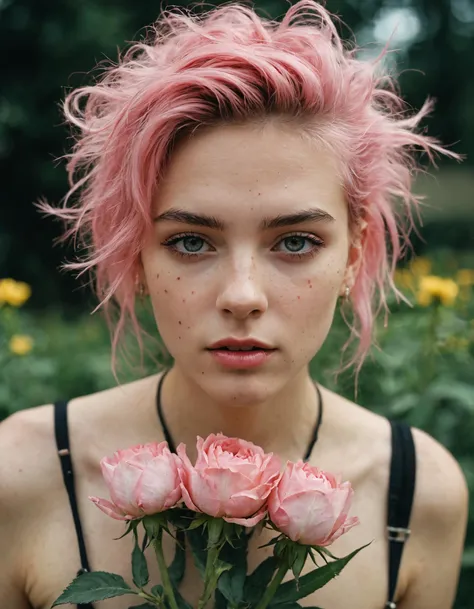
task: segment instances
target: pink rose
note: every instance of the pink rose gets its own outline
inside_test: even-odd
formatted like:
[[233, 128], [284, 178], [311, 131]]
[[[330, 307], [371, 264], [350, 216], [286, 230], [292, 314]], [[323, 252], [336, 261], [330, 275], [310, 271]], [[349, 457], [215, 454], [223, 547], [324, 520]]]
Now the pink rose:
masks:
[[184, 501], [189, 509], [216, 517], [221, 517], [228, 522], [239, 524], [251, 528], [264, 518], [267, 510], [266, 501], [270, 493], [277, 483], [280, 476], [280, 460], [271, 454], [265, 454], [263, 449], [249, 442], [236, 438], [229, 438], [221, 434], [211, 434], [205, 441], [199, 437], [197, 443], [198, 456], [195, 466], [192, 466], [186, 453], [184, 443], [178, 446], [177, 451], [182, 463], [180, 467], [181, 486]]
[[349, 482], [341, 483], [339, 478], [301, 461], [296, 463], [288, 462], [278, 485], [272, 492], [268, 501], [268, 507], [271, 520], [277, 528], [292, 540], [304, 545], [328, 546], [358, 523], [358, 517], [347, 518], [354, 492]]
[[157, 513], [172, 507], [181, 499], [180, 479], [178, 472], [179, 458], [170, 452], [167, 442], [133, 446], [132, 448], [117, 451], [112, 458], [105, 457], [100, 462], [102, 473], [110, 494], [112, 501], [95, 497], [89, 497], [100, 509], [108, 515], [118, 520], [130, 520]]

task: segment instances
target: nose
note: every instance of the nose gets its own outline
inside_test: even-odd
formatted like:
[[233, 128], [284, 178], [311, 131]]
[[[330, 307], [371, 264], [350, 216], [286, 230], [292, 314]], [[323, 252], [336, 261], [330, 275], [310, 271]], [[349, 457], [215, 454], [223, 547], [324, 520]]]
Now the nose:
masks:
[[260, 315], [266, 311], [268, 307], [268, 302], [262, 282], [257, 272], [253, 259], [247, 264], [242, 264], [226, 271], [221, 290], [217, 298], [216, 304], [217, 308], [225, 314], [231, 315], [238, 319], [243, 320], [250, 316], [256, 316]]

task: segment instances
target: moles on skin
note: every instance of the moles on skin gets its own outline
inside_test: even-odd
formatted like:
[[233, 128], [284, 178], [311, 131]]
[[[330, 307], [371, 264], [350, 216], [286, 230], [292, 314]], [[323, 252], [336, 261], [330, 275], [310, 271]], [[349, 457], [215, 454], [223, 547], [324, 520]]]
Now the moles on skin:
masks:
[[[360, 243], [353, 239], [346, 203], [336, 160], [328, 151], [306, 140], [277, 122], [271, 122], [262, 127], [251, 125], [223, 125], [199, 132], [176, 150], [154, 202], [154, 233], [148, 238], [141, 255], [143, 269], [142, 278], [150, 297], [160, 335], [175, 361], [175, 384], [178, 374], [182, 383], [196, 386], [215, 403], [248, 406], [272, 400], [302, 372], [323, 343], [330, 329], [339, 296], [352, 284], [359, 259]], [[207, 348], [215, 341], [229, 336], [262, 340], [276, 349], [270, 360], [261, 367], [245, 371], [224, 370], [215, 363]], [[292, 224], [278, 224], [278, 218], [320, 209], [319, 217]], [[185, 336], [180, 323], [184, 318], [187, 323]], [[207, 225], [195, 224], [204, 216]], [[185, 214], [190, 215], [190, 221], [182, 221]]]

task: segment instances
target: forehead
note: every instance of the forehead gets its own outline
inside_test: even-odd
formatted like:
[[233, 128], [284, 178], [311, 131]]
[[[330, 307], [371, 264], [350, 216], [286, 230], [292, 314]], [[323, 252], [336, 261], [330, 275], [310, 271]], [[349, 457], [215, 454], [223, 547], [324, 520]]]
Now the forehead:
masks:
[[163, 181], [159, 186], [155, 199], [155, 211], [161, 213], [168, 208], [177, 206], [188, 211], [226, 215], [237, 214], [241, 215], [244, 210], [257, 216], [290, 212], [314, 206], [318, 206], [338, 219], [348, 219], [343, 189], [335, 157], [321, 143], [310, 141], [295, 127], [292, 132], [289, 126], [272, 123], [264, 125], [223, 125], [197, 131], [193, 137], [181, 142], [173, 154]]

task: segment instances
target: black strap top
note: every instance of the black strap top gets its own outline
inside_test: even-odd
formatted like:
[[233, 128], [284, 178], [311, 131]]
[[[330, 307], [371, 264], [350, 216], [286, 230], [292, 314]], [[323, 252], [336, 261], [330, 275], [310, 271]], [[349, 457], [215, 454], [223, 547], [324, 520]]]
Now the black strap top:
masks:
[[[389, 571], [388, 600], [383, 609], [396, 609], [394, 598], [404, 545], [410, 534], [409, 524], [414, 495], [416, 476], [416, 456], [413, 438], [410, 427], [402, 421], [390, 421], [392, 433], [392, 450], [387, 511], [387, 535], [389, 546]], [[61, 465], [64, 482], [68, 495], [79, 546], [79, 555], [81, 567], [78, 571], [78, 575], [90, 570], [76, 498], [74, 480], [73, 466], [69, 448], [69, 438], [67, 416], [67, 401], [60, 401], [55, 404], [54, 413], [56, 445]], [[77, 609], [94, 609], [93, 604], [80, 604]]]

